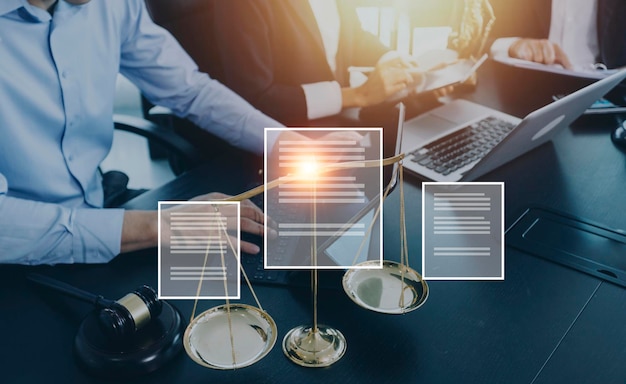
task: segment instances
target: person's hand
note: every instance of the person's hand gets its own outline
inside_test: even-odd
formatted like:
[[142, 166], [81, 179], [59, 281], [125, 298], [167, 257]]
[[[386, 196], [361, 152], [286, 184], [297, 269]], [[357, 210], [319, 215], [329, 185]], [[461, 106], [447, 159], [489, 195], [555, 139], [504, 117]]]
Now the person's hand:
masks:
[[397, 57], [377, 64], [373, 72], [368, 76], [368, 80], [362, 85], [355, 89], [357, 100], [357, 105], [361, 107], [372, 106], [384, 102], [391, 96], [409, 87], [422, 81], [423, 74], [417, 70], [416, 64], [408, 61], [401, 57]]
[[453, 93], [455, 89], [455, 85], [451, 85], [444, 87], [431, 91], [433, 92], [433, 96], [438, 99], [449, 95]]
[[514, 42], [509, 48], [508, 53], [510, 57], [549, 65], [554, 64], [560, 64], [566, 69], [574, 69], [569, 59], [560, 46], [546, 39], [535, 39], [523, 38]]
[[[214, 229], [209, 230], [203, 229], [184, 229], [185, 236], [218, 236], [218, 238], [225, 237], [224, 230], [225, 229], [231, 238], [231, 242], [235, 241], [234, 232], [237, 226], [237, 211], [235, 205], [227, 204], [217, 204], [213, 205], [209, 204], [183, 204], [174, 206], [163, 211], [161, 224], [162, 242], [166, 246], [169, 240], [172, 235], [177, 235], [176, 231], [169, 224], [173, 224], [172, 219], [176, 214], [198, 214], [200, 213], [211, 214], [218, 212], [225, 221], [224, 228]], [[264, 232], [264, 214], [255, 204], [248, 200], [240, 201], [240, 231], [256, 235], [263, 236]], [[189, 201], [222, 201], [228, 198], [226, 194], [214, 192], [196, 197]], [[250, 254], [257, 254], [260, 250], [257, 245], [249, 242], [241, 241], [241, 251]], [[275, 231], [272, 231], [269, 236], [276, 236]]]

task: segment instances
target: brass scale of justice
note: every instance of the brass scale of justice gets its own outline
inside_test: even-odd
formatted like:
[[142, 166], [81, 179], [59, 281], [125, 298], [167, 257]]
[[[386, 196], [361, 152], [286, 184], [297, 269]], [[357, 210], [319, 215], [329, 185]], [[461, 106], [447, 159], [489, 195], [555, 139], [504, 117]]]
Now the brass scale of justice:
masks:
[[[198, 299], [195, 300], [190, 322], [184, 334], [183, 341], [184, 348], [193, 361], [205, 367], [216, 369], [234, 369], [246, 367], [262, 359], [274, 346], [277, 336], [277, 326], [273, 319], [263, 309], [244, 269], [239, 267], [256, 303], [256, 307], [244, 304], [232, 304], [227, 297], [225, 304], [215, 307], [195, 316]], [[390, 191], [393, 181], [398, 179], [400, 198], [400, 262], [384, 260], [368, 260], [348, 269], [342, 280], [343, 289], [357, 305], [376, 312], [390, 314], [403, 314], [419, 308], [428, 298], [428, 285], [417, 271], [409, 267], [404, 204], [402, 160], [405, 155], [401, 154], [387, 159], [344, 162], [321, 167], [315, 173], [326, 173], [335, 170], [359, 167], [380, 167], [399, 163], [385, 191], [356, 254], [358, 257], [380, 213], [380, 206]], [[317, 323], [317, 302], [318, 278], [316, 235], [312, 238], [311, 254], [313, 305], [313, 325], [304, 325], [291, 329], [283, 339], [283, 351], [290, 360], [299, 365], [310, 367], [322, 367], [331, 365], [342, 357], [346, 349], [346, 340], [339, 330]], [[223, 201], [241, 201], [257, 195], [284, 183], [302, 180], [302, 175], [287, 175]], [[224, 236], [234, 255], [238, 257], [229, 237]], [[222, 264], [224, 267], [224, 252], [221, 251]], [[316, 223], [316, 217], [313, 213], [313, 229]], [[197, 288], [200, 293], [202, 277]], [[226, 228], [222, 225], [220, 230], [226, 233]], [[373, 304], [372, 296], [379, 298]], [[225, 281], [224, 289], [228, 298]], [[208, 251], [205, 255], [206, 266]]]
[[[241, 368], [251, 365], [260, 360], [273, 348], [277, 338], [277, 324], [263, 309], [243, 268], [240, 269], [257, 305], [231, 304], [227, 298], [225, 305], [214, 307], [196, 316], [197, 298], [194, 304], [192, 316], [183, 338], [184, 348], [192, 360], [205, 367], [224, 370]], [[404, 204], [402, 161], [405, 155], [401, 154], [381, 161], [373, 160], [362, 162], [367, 167], [384, 166], [398, 163], [391, 180], [399, 176], [400, 210], [400, 263], [382, 259], [382, 269], [376, 260], [361, 263], [359, 269], [349, 268], [342, 278], [342, 285], [347, 295], [358, 305], [366, 309], [387, 314], [402, 314], [410, 312], [422, 306], [428, 297], [428, 285], [417, 271], [409, 267]], [[313, 295], [313, 317], [311, 325], [301, 325], [290, 330], [283, 339], [282, 351], [293, 362], [304, 367], [323, 367], [331, 365], [342, 357], [346, 349], [346, 340], [339, 330], [317, 323], [317, 310], [318, 269], [313, 267], [311, 283]], [[494, 10], [488, 0], [462, 0], [460, 27], [450, 41], [451, 47], [464, 57], [473, 56], [470, 52], [482, 52], [495, 20]], [[375, 307], [370, 299], [362, 296], [359, 286], [377, 278], [382, 300]], [[250, 198], [289, 180], [282, 178], [227, 199], [231, 201], [239, 201]], [[214, 346], [224, 343], [211, 343], [203, 336], [216, 330], [227, 331], [229, 349], [225, 350]], [[354, 162], [336, 164], [325, 168], [323, 172], [354, 166]], [[312, 265], [316, 265], [317, 250], [313, 244], [311, 255]], [[386, 188], [381, 200], [382, 205], [390, 190], [391, 182]], [[369, 232], [380, 212], [379, 206], [370, 225]], [[368, 295], [372, 294], [370, 285]]]

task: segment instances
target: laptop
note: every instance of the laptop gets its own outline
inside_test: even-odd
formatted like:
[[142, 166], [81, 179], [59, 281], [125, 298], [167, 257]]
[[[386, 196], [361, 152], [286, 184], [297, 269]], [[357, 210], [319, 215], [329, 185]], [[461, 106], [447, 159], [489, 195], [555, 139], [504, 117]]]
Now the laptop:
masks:
[[593, 83], [528, 114], [525, 118], [521, 119], [482, 105], [461, 99], [450, 102], [405, 122], [401, 148], [407, 156], [403, 164], [405, 169], [425, 179], [444, 182], [471, 181], [489, 172], [540, 145], [549, 141], [560, 130], [568, 126], [581, 115], [595, 102], [626, 78], [626, 70], [622, 70], [614, 74]]
[[[371, 235], [380, 231], [380, 215], [375, 214], [380, 202], [380, 190], [365, 187], [365, 202], [350, 204], [319, 206], [317, 215], [324, 216], [323, 222], [340, 222], [346, 225], [337, 226], [330, 235], [320, 236], [317, 245], [318, 265], [330, 270], [324, 270], [319, 273], [319, 288], [341, 288], [341, 277], [346, 269], [341, 266], [351, 265], [357, 254], [364, 260], [375, 258], [380, 254], [379, 236]], [[278, 263], [268, 262], [269, 265], [302, 265], [298, 268], [272, 269], [265, 268], [266, 255], [262, 252], [258, 255], [242, 255], [241, 263], [252, 283], [299, 286], [310, 286], [310, 263], [311, 243], [300, 237], [280, 237], [282, 253], [277, 255], [275, 251], [268, 257], [280, 257], [285, 258]], [[397, 125], [385, 127], [382, 139], [383, 157], [387, 158], [400, 154], [405, 114], [405, 106], [400, 103], [396, 106], [398, 117]], [[382, 179], [383, 189], [396, 185], [399, 166], [396, 162], [393, 166], [384, 167]], [[360, 228], [371, 228], [357, 243], [351, 231], [354, 225]], [[298, 222], [310, 222], [308, 207], [302, 210], [288, 213], [294, 215], [299, 215]], [[276, 188], [266, 192], [266, 201], [270, 201], [272, 194], [276, 197]]]

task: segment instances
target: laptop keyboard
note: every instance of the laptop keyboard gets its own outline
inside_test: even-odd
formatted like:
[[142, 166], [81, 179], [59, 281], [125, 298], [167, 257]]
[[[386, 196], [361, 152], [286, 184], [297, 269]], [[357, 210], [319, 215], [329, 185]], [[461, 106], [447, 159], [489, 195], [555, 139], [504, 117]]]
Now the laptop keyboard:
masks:
[[410, 160], [417, 163], [445, 176], [465, 166], [482, 158], [508, 134], [516, 125], [496, 117], [491, 116], [454, 132], [410, 153]]

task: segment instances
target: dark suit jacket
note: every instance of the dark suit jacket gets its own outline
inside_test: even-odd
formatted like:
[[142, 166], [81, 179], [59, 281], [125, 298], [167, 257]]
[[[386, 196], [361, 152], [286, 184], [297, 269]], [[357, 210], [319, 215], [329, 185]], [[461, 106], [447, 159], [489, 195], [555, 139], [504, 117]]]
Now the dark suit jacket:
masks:
[[306, 104], [302, 84], [336, 80], [345, 86], [348, 81], [347, 67], [351, 65], [374, 65], [387, 48], [373, 35], [361, 29], [354, 5], [345, 0], [337, 0], [341, 22], [340, 38], [337, 56], [337, 77], [333, 74], [327, 62], [320, 33], [313, 13], [307, 0], [219, 0], [214, 2], [213, 23], [214, 32], [217, 55], [221, 65], [210, 74], [238, 93], [263, 112], [284, 124], [303, 126], [309, 125]]
[[[491, 0], [496, 18], [493, 30], [493, 37], [516, 36], [534, 38], [547, 38], [549, 34], [551, 15], [551, 1], [545, 0], [512, 1], [508, 0]], [[598, 26], [599, 54], [596, 62], [602, 62], [610, 68], [626, 66], [626, 0], [598, 0], [597, 22]]]

